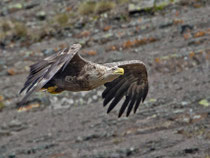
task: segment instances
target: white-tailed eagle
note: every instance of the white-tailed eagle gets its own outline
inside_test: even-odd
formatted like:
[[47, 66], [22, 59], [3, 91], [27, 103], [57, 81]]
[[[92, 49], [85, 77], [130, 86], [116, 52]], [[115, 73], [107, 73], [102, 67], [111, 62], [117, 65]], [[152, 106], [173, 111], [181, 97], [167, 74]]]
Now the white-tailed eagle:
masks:
[[148, 82], [147, 71], [144, 63], [138, 60], [134, 60], [101, 64], [94, 63], [83, 58], [78, 54], [79, 49], [80, 51], [81, 45], [79, 44], [74, 44], [68, 48], [62, 50], [57, 53], [45, 58], [42, 60], [30, 66], [30, 73], [23, 87], [20, 92], [26, 91], [26, 95], [18, 105], [19, 107], [23, 106], [27, 99], [33, 92], [42, 89], [46, 89], [49, 93], [56, 94], [66, 90], [75, 92], [80, 91], [88, 91], [96, 88], [104, 84], [106, 88], [102, 93], [102, 97], [104, 100], [103, 105], [105, 106], [110, 102], [107, 112], [108, 113], [117, 105], [120, 100], [124, 98], [124, 102], [121, 107], [118, 116], [121, 117], [121, 116], [127, 108], [126, 116], [128, 116], [133, 108], [134, 114], [141, 103], [145, 100], [149, 89]]

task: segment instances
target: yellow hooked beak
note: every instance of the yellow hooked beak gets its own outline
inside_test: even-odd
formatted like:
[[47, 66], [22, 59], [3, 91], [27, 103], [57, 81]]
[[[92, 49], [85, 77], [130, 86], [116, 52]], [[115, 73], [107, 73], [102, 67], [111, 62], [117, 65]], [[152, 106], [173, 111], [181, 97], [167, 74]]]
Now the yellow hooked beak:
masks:
[[124, 75], [124, 69], [123, 68], [119, 68], [115, 70], [114, 73], [115, 74]]

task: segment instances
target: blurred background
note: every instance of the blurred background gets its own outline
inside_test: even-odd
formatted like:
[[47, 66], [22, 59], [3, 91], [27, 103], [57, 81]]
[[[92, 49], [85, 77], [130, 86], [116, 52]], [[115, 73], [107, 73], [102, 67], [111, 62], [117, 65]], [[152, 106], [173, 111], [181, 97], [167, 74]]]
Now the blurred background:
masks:
[[[77, 0], [0, 0], [0, 158], [128, 158], [154, 158], [183, 157], [210, 158], [210, 68], [209, 64], [210, 56], [210, 0]], [[50, 95], [44, 92], [35, 93], [29, 100], [27, 108], [19, 111], [15, 108], [17, 103], [22, 97], [18, 93], [25, 81], [29, 70], [29, 66], [41, 59], [54, 53], [58, 50], [73, 44], [79, 42], [82, 46], [80, 54], [89, 60], [99, 63], [136, 59], [141, 60], [146, 64], [148, 70], [150, 87], [148, 96], [135, 115], [118, 119], [117, 116], [120, 105], [110, 114], [106, 114], [106, 109], [102, 105], [101, 94], [105, 87], [88, 92], [81, 92], [75, 93], [67, 92], [57, 95]]]

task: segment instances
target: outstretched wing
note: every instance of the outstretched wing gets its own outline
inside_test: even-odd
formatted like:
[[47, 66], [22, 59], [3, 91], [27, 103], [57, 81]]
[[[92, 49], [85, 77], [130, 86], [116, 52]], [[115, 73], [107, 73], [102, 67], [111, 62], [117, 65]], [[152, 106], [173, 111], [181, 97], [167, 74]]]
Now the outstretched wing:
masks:
[[73, 57], [76, 55], [81, 47], [81, 45], [79, 44], [73, 44], [71, 47], [64, 49], [55, 54], [44, 59], [30, 66], [30, 72], [29, 76], [28, 76], [23, 88], [21, 89], [20, 93], [21, 93], [25, 90], [26, 90], [26, 94], [24, 98], [18, 104], [18, 106], [20, 106], [25, 103], [26, 99], [35, 91], [39, 90], [40, 89], [50, 80], [51, 80], [54, 75], [60, 70], [63, 71]]
[[122, 104], [118, 117], [122, 117], [121, 116], [127, 108], [127, 111], [126, 116], [129, 116], [130, 113], [133, 108], [134, 112], [135, 113], [140, 104], [140, 103], [144, 101], [147, 95], [148, 91], [149, 88], [148, 83], [147, 71], [145, 66], [141, 61], [135, 60], [131, 60], [133, 61], [124, 61], [122, 62], [108, 63], [104, 65], [110, 67], [117, 66], [123, 68], [124, 68], [125, 74], [119, 77], [111, 82], [106, 83], [105, 86], [106, 88], [102, 94], [102, 96], [104, 99], [104, 106], [106, 106], [112, 99], [112, 101], [109, 106], [107, 112], [108, 113], [114, 108], [123, 97], [125, 97], [124, 103]]

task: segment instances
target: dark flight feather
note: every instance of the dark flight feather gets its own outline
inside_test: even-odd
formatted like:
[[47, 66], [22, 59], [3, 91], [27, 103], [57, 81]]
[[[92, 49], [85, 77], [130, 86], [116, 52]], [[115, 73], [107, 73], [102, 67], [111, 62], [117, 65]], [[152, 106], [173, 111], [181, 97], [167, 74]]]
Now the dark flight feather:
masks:
[[118, 117], [121, 117], [125, 110], [127, 106], [130, 101], [130, 96], [126, 96], [126, 98], [123, 104], [120, 109]]
[[123, 84], [116, 92], [114, 96], [112, 93], [112, 97], [115, 98], [109, 106], [107, 113], [109, 113], [116, 105], [122, 98], [124, 94], [126, 89], [128, 88], [128, 84], [124, 83], [126, 84]]
[[[123, 104], [120, 109], [118, 117], [121, 117], [127, 107], [128, 107], [126, 115], [128, 117], [133, 108], [134, 110], [134, 114], [142, 101], [143, 102], [147, 95], [149, 87], [148, 85], [148, 81], [146, 68], [144, 64], [140, 61], [136, 60], [131, 60], [133, 61], [127, 61], [111, 63], [104, 64], [109, 67], [116, 66], [123, 68], [124, 68], [125, 74], [114, 80], [113, 83], [117, 80], [119, 83], [122, 79], [124, 82], [122, 86], [126, 87], [123, 91], [123, 96], [119, 95], [117, 90], [118, 89], [117, 84], [112, 84], [112, 82], [109, 84], [105, 84], [106, 88], [102, 94], [102, 97], [106, 99], [104, 101], [106, 105], [110, 101], [110, 97], [113, 100], [108, 109], [108, 113], [109, 112], [118, 104], [119, 97], [121, 99], [123, 98], [121, 97], [126, 96], [125, 100]], [[112, 89], [116, 89], [115, 90], [116, 91], [111, 91]]]

